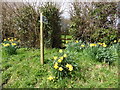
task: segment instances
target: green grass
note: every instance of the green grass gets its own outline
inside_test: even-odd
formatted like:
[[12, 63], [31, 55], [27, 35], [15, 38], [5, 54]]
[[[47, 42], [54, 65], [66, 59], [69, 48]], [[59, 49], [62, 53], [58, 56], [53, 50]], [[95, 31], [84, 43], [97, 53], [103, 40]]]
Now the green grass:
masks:
[[58, 53], [58, 49], [45, 49], [44, 56], [45, 54], [45, 64], [43, 65], [40, 64], [40, 53], [39, 49], [33, 49], [21, 48], [17, 50], [17, 54], [15, 55], [7, 56], [3, 56], [2, 59], [2, 81], [3, 87], [8, 88], [66, 88], [64, 87], [69, 88], [117, 88], [118, 86], [118, 72], [117, 61], [112, 65], [110, 66], [106, 63], [101, 63], [94, 60], [86, 54], [81, 53], [77, 53], [74, 58], [75, 60], [76, 58], [79, 68], [79, 69], [75, 74], [75, 78], [66, 78], [62, 80], [56, 81], [58, 80], [52, 81], [47, 80], [47, 79], [50, 74], [50, 61], [52, 57]]

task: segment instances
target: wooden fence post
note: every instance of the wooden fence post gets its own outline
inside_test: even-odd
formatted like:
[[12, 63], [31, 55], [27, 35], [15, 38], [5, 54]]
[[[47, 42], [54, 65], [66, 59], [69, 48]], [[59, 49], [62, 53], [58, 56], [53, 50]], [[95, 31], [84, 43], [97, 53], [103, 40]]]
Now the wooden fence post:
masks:
[[42, 13], [40, 13], [40, 58], [42, 66], [44, 63], [44, 48], [43, 35], [43, 24]]

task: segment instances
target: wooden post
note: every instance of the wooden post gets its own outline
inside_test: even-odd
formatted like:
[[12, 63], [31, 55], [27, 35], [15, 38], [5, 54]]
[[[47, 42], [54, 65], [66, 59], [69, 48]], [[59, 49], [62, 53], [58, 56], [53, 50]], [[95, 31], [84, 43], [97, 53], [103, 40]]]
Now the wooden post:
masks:
[[43, 21], [42, 17], [42, 13], [40, 13], [40, 58], [42, 66], [44, 63], [44, 48], [43, 35], [43, 23], [42, 19]]

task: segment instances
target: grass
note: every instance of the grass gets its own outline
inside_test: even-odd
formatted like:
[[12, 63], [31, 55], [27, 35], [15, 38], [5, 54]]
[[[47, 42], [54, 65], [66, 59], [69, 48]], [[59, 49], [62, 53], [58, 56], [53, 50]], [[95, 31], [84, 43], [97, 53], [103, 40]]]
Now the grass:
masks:
[[52, 81], [47, 80], [47, 79], [50, 74], [50, 63], [51, 57], [52, 59], [54, 55], [58, 54], [58, 49], [46, 49], [45, 47], [45, 53], [44, 51], [45, 58], [44, 65], [41, 65], [40, 62], [40, 53], [39, 49], [33, 49], [21, 48], [17, 50], [17, 54], [15, 55], [7, 56], [3, 56], [2, 59], [2, 84], [4, 88], [117, 88], [118, 86], [118, 72], [117, 61], [112, 65], [110, 66], [106, 63], [101, 63], [94, 60], [86, 54], [81, 53], [81, 52], [76, 54], [74, 58], [75, 59], [76, 59], [79, 66], [80, 67], [78, 71], [76, 71], [75, 76], [75, 78], [66, 78], [62, 80], [58, 80]]

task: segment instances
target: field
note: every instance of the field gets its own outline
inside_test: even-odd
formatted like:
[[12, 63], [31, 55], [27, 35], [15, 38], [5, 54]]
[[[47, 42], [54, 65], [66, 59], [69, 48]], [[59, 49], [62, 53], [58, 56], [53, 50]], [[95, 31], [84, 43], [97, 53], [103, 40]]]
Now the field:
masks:
[[75, 73], [73, 77], [69, 78], [70, 77], [65, 77], [64, 79], [52, 80], [48, 80], [49, 75], [51, 75], [50, 69], [51, 71], [50, 63], [53, 62], [53, 56], [60, 54], [58, 49], [45, 49], [44, 55], [45, 55], [44, 65], [41, 65], [40, 62], [40, 51], [39, 49], [29, 48], [20, 48], [18, 49], [17, 50], [17, 54], [9, 55], [3, 55], [2, 58], [2, 84], [4, 88], [117, 88], [118, 86], [118, 65], [117, 60], [113, 62], [110, 66], [109, 63], [101, 62], [97, 61], [84, 51], [76, 53], [75, 55], [75, 52], [72, 52], [73, 56], [71, 55], [77, 64], [79, 68], [78, 69]]

